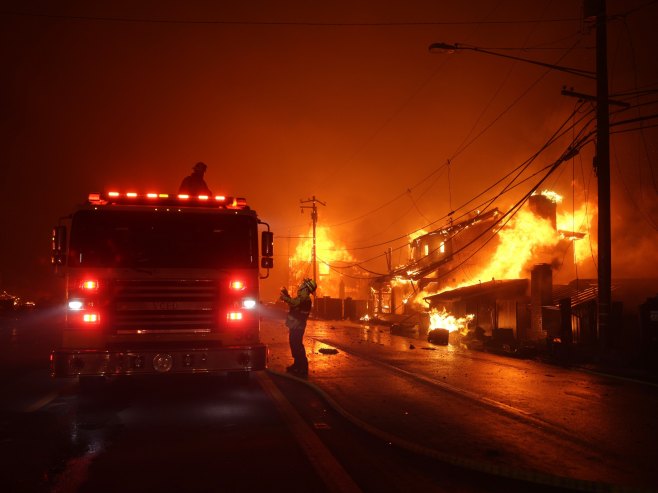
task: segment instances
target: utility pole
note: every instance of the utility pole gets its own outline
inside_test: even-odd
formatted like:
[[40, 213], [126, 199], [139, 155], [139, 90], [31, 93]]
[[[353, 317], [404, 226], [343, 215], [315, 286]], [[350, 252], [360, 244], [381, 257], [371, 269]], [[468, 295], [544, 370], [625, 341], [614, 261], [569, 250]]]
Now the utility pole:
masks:
[[607, 61], [607, 25], [606, 0], [586, 0], [585, 5], [585, 16], [589, 18], [595, 18], [596, 40], [596, 104], [597, 134], [595, 163], [595, 168], [598, 180], [598, 334], [601, 348], [604, 355], [609, 348], [610, 338], [611, 284], [611, 217], [610, 194], [610, 159], [609, 126], [608, 76]]
[[598, 286], [597, 321], [599, 345], [605, 357], [609, 348], [610, 340], [611, 282], [611, 208], [610, 175], [609, 105], [629, 106], [625, 102], [610, 100], [608, 96], [607, 43], [606, 0], [585, 0], [584, 11], [585, 20], [591, 22], [596, 30], [596, 95], [592, 96], [575, 92], [571, 90], [563, 89], [563, 95], [596, 102], [596, 116], [597, 122], [594, 167], [597, 176], [598, 210], [598, 237], [597, 279]]
[[609, 104], [617, 104], [608, 100], [607, 35], [607, 23], [606, 0], [584, 0], [584, 14], [585, 20], [593, 23], [596, 30], [596, 72], [551, 64], [495, 52], [472, 46], [439, 42], [429, 45], [429, 51], [440, 53], [452, 53], [458, 50], [469, 50], [534, 64], [596, 80], [596, 153], [594, 165], [597, 176], [598, 189], [598, 288], [597, 318], [599, 342], [602, 353], [606, 355], [610, 342], [611, 280], [611, 242], [610, 169]]
[[599, 0], [599, 7], [596, 19], [597, 59], [596, 63], [597, 79], [597, 146], [598, 190], [599, 198], [598, 234], [599, 240], [598, 251], [599, 277], [598, 281], [599, 301], [599, 335], [604, 353], [608, 348], [610, 340], [611, 281], [611, 238], [610, 171], [609, 120], [607, 51], [607, 29], [606, 6], [605, 0]]
[[[304, 200], [300, 200], [302, 212], [303, 212], [303, 209], [311, 209], [312, 224], [313, 229], [312, 240], [312, 252], [313, 274], [313, 278], [317, 284], [318, 281], [317, 272], [316, 238], [316, 226], [318, 218], [317, 203], [318, 203], [326, 207], [326, 203], [319, 200], [313, 194], [312, 198]], [[305, 204], [310, 204], [312, 205], [302, 205]]]

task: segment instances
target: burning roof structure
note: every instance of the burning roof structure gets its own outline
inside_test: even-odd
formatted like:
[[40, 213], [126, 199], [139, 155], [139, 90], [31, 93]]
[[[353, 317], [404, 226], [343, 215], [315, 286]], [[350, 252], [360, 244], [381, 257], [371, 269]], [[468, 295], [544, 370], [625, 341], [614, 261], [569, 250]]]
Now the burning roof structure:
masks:
[[467, 255], [476, 240], [487, 234], [497, 222], [501, 215], [497, 208], [485, 213], [479, 213], [463, 221], [433, 231], [414, 238], [410, 243], [410, 258], [408, 264], [393, 269], [388, 275], [378, 278], [376, 282], [384, 282], [396, 278], [401, 278], [420, 282], [422, 286], [424, 280], [437, 279], [433, 275], [442, 267], [450, 263], [456, 255]]
[[[469, 298], [477, 299], [492, 315], [481, 313], [474, 317], [489, 328], [499, 327], [501, 323], [516, 327], [520, 323], [526, 337], [535, 337], [542, 333], [540, 308], [529, 311], [519, 319], [517, 315], [522, 312], [521, 305], [530, 306], [531, 278], [537, 265], [541, 265], [542, 275], [563, 283], [574, 277], [575, 263], [586, 254], [577, 252], [577, 243], [588, 235], [580, 229], [587, 231], [592, 209], [585, 207], [585, 216], [577, 219], [560, 216], [556, 210], [561, 198], [553, 192], [546, 191], [531, 196], [525, 206], [512, 215], [502, 213], [498, 208], [476, 214], [462, 221], [413, 238], [409, 241], [409, 260], [407, 264], [392, 269], [388, 274], [377, 279], [372, 288], [376, 307], [380, 312], [401, 315], [459, 306], [463, 309], [453, 315], [461, 318], [470, 314], [465, 308]], [[553, 304], [543, 294], [541, 300], [535, 300], [536, 307]], [[588, 248], [595, 247], [589, 237]], [[506, 300], [502, 305], [494, 300]], [[550, 289], [544, 289], [543, 293], [550, 293]], [[538, 320], [530, 324], [532, 317]]]
[[561, 199], [555, 192], [546, 191], [530, 197], [526, 205], [512, 215], [502, 213], [498, 208], [476, 214], [462, 221], [413, 238], [409, 241], [409, 261], [404, 265], [392, 268], [388, 274], [375, 279], [375, 285], [411, 283], [418, 299], [448, 290], [489, 281], [493, 279], [510, 279], [529, 278], [532, 267], [540, 263], [550, 264], [561, 282], [565, 283], [576, 277], [575, 265], [585, 259], [591, 258], [596, 246], [588, 232], [593, 209], [586, 206], [584, 210], [561, 215], [557, 214], [557, 205]]

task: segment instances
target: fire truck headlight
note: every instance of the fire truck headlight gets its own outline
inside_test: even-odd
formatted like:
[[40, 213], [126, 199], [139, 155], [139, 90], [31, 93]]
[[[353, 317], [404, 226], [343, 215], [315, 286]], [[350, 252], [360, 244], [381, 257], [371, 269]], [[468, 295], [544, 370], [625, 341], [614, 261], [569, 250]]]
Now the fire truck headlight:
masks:
[[82, 309], [83, 307], [83, 302], [79, 300], [70, 300], [68, 304], [68, 308], [73, 311], [78, 311]]
[[243, 299], [242, 302], [242, 307], [245, 309], [253, 309], [255, 308], [257, 304], [256, 300], [252, 299]]

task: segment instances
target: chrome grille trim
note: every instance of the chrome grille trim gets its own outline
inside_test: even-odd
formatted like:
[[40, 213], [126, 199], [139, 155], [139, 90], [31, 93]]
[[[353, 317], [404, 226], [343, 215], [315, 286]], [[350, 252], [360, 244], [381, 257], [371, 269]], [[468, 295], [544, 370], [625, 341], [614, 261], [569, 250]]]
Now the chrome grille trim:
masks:
[[129, 333], [158, 331], [162, 333], [199, 332], [209, 332], [217, 328], [218, 320], [217, 302], [218, 298], [217, 280], [159, 279], [119, 279], [114, 282], [113, 304], [111, 308], [112, 326], [117, 333]]

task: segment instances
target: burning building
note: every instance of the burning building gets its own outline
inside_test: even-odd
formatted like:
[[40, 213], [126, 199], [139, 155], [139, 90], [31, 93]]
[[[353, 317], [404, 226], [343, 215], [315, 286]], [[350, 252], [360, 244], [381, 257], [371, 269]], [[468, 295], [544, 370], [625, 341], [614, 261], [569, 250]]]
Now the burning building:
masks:
[[[443, 328], [465, 332], [476, 329], [487, 337], [503, 337], [523, 341], [543, 340], [548, 332], [543, 321], [549, 318], [547, 307], [555, 307], [552, 292], [553, 281], [576, 277], [576, 242], [586, 236], [586, 232], [574, 232], [576, 224], [581, 228], [584, 221], [559, 217], [557, 210], [561, 198], [553, 192], [544, 192], [530, 197], [526, 205], [512, 217], [506, 217], [497, 209], [476, 215], [463, 221], [411, 239], [408, 264], [392, 270], [390, 274], [379, 279], [373, 286], [373, 296], [379, 316], [425, 324], [427, 329]], [[457, 330], [446, 326], [456, 320], [461, 321]]]
[[[316, 230], [316, 247], [318, 287], [314, 306], [315, 314], [323, 318], [339, 319], [344, 318], [357, 318], [367, 313], [368, 285], [362, 274], [353, 267], [355, 260], [339, 239], [332, 237], [330, 229], [324, 226], [317, 225]], [[313, 275], [313, 237], [311, 228], [307, 236], [303, 237], [296, 247], [294, 252], [289, 258], [289, 272], [288, 289], [293, 293], [303, 279]]]
[[[441, 229], [428, 233], [413, 240], [410, 245], [410, 262], [405, 271], [407, 276], [418, 281], [421, 289], [433, 283], [435, 290], [441, 290], [450, 285], [456, 278], [448, 275], [456, 270], [456, 265], [462, 263], [467, 268], [472, 268], [475, 264], [474, 254], [484, 241], [477, 242], [482, 239], [493, 239], [491, 232], [501, 215], [497, 208], [485, 213], [479, 213], [468, 219]], [[485, 245], [489, 250], [494, 245]]]
[[[476, 268], [478, 260], [475, 255], [479, 250], [489, 251], [495, 247], [495, 235], [492, 231], [501, 215], [497, 208], [485, 213], [475, 215], [465, 220], [428, 233], [426, 232], [411, 239], [409, 246], [409, 263], [391, 270], [390, 274], [376, 279], [371, 287], [371, 295], [373, 299], [374, 315], [379, 318], [395, 321], [404, 321], [408, 319], [416, 319], [418, 314], [424, 312], [426, 308], [421, 295], [447, 290], [458, 283], [457, 279], [458, 271]], [[486, 238], [490, 241], [482, 249], [482, 238]]]
[[[316, 229], [316, 243], [318, 295], [340, 298], [351, 297], [356, 297], [367, 290], [364, 283], [358, 277], [358, 272], [354, 272], [352, 268], [340, 268], [340, 266], [354, 264], [355, 260], [340, 241], [332, 236], [329, 228], [318, 225]], [[312, 229], [308, 234], [302, 238], [289, 258], [289, 275], [288, 288], [294, 291], [304, 278], [313, 276], [313, 242]]]

